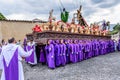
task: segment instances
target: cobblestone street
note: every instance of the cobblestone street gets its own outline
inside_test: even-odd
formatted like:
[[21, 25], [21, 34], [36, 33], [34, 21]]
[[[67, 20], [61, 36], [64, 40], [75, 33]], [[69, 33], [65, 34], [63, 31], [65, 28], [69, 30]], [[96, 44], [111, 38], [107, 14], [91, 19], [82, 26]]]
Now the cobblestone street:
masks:
[[48, 68], [46, 65], [37, 64], [39, 65], [33, 67], [32, 68], [25, 63], [23, 63], [24, 67], [25, 76], [25, 80], [120, 80], [120, 52], [115, 52], [117, 53], [112, 53], [104, 55], [103, 55], [89, 59], [90, 60], [84, 60], [84, 61], [73, 64], [69, 64], [63, 67], [59, 67], [53, 70], [49, 69]]

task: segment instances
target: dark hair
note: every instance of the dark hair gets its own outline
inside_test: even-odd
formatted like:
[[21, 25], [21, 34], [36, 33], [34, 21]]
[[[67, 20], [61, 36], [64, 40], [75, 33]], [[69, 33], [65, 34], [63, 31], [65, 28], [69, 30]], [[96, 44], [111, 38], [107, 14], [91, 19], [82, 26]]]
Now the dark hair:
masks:
[[8, 43], [13, 43], [15, 40], [15, 38], [13, 37], [9, 39], [8, 38]]
[[3, 38], [2, 40], [2, 44], [5, 42]]

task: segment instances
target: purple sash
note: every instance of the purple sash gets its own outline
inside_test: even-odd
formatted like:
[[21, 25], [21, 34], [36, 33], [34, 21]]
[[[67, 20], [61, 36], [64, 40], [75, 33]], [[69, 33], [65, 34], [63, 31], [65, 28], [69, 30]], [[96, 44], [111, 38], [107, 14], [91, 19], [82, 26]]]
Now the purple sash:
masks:
[[5, 76], [5, 80], [18, 80], [19, 79], [18, 74], [19, 76], [18, 69], [18, 49], [16, 49], [12, 58], [9, 64], [9, 66], [7, 66], [4, 58], [3, 57], [4, 68]]

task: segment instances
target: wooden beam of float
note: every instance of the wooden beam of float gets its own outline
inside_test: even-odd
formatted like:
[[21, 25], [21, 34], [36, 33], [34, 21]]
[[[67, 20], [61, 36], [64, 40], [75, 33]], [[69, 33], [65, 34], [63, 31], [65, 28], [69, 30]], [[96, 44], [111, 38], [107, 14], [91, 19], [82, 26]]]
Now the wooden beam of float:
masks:
[[46, 44], [48, 39], [79, 39], [83, 40], [88, 39], [111, 39], [111, 36], [109, 35], [104, 35], [106, 36], [100, 35], [87, 34], [73, 33], [64, 32], [52, 31], [42, 31], [44, 32], [31, 33], [26, 35], [28, 40], [33, 40], [39, 44], [44, 45], [42, 44]]

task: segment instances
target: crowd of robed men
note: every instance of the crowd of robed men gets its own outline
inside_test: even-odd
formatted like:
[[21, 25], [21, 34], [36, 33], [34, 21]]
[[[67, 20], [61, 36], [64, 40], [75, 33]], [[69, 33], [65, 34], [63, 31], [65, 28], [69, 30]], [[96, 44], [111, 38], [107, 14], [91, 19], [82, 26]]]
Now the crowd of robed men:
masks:
[[[66, 64], [79, 62], [93, 57], [110, 53], [115, 51], [116, 50], [115, 46], [115, 42], [112, 40], [99, 39], [85, 40], [73, 39], [75, 40], [70, 39], [64, 40], [63, 39], [57, 40], [48, 40], [47, 44], [45, 46], [41, 46], [39, 53], [36, 50], [39, 48], [36, 48], [36, 43], [33, 41], [31, 41], [27, 42], [27, 45], [24, 45], [24, 50], [20, 45], [16, 44], [16, 42], [14, 38], [10, 38], [8, 41], [8, 44], [2, 45], [1, 49], [0, 58], [0, 69], [2, 69], [2, 71], [1, 80], [24, 80], [24, 76], [23, 71], [22, 62], [21, 62], [24, 56], [25, 61], [33, 65], [37, 64], [39, 62], [45, 63], [49, 66], [48, 67], [53, 69], [60, 66], [65, 66]], [[120, 41], [119, 39], [117, 46], [118, 51], [120, 51]], [[37, 55], [37, 54], [40, 54], [39, 59]], [[24, 41], [25, 43], [25, 40]]]
[[[27, 63], [32, 62], [34, 65], [34, 61], [36, 65], [37, 63], [35, 62], [40, 62], [45, 63], [49, 66], [48, 67], [53, 69], [60, 66], [65, 66], [66, 64], [79, 62], [96, 56], [107, 54], [113, 52], [117, 51], [116, 50], [116, 44], [117, 46], [117, 48], [120, 52], [120, 39], [118, 43], [117, 45], [116, 42], [113, 41], [115, 40], [105, 39], [93, 39], [85, 40], [73, 39], [75, 40], [70, 39], [62, 40], [64, 39], [61, 39], [57, 40], [48, 40], [47, 44], [44, 46], [39, 46], [41, 47], [36, 49], [41, 49], [37, 52], [36, 50], [34, 53], [34, 55], [33, 55], [26, 60]], [[28, 50], [28, 45], [23, 47], [26, 49], [27, 48]], [[35, 54], [40, 54], [39, 57], [37, 57], [38, 55]], [[36, 60], [38, 61], [35, 61]]]
[[115, 50], [115, 44], [113, 40], [49, 40], [47, 45], [45, 46], [45, 50], [47, 62], [49, 68], [53, 68], [54, 69], [55, 67], [64, 66], [68, 63], [74, 63], [82, 61], [96, 56], [101, 55], [102, 55], [116, 51]]

